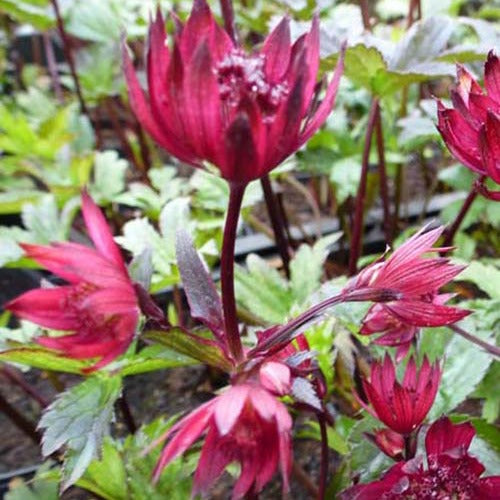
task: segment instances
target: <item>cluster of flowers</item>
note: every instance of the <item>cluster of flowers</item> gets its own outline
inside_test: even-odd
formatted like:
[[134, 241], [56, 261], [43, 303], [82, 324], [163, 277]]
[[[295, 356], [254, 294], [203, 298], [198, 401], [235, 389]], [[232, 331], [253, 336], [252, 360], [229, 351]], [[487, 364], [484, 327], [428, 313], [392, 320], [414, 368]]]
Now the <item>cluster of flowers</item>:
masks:
[[[287, 323], [258, 333], [258, 344], [236, 356], [225, 326], [223, 302], [190, 242], [182, 235], [179, 268], [193, 317], [204, 323], [214, 336], [201, 340], [220, 352], [221, 368], [229, 372], [230, 384], [227, 389], [183, 418], [154, 444], [166, 442], [154, 473], [156, 479], [171, 461], [183, 453], [204, 434], [205, 439], [194, 480], [194, 493], [206, 493], [230, 462], [239, 462], [241, 470], [233, 492], [233, 499], [259, 492], [280, 467], [286, 492], [292, 463], [292, 419], [282, 397], [290, 396], [300, 403], [300, 407], [318, 415], [327, 415], [322, 400], [324, 389], [320, 374], [300, 329], [334, 303], [365, 300], [374, 302], [363, 322], [361, 334], [382, 333], [376, 343], [397, 348], [396, 362], [404, 359], [420, 327], [450, 325], [469, 313], [444, 304], [452, 297], [438, 291], [462, 270], [440, 255], [447, 248], [433, 248], [444, 229], [422, 230], [402, 245], [386, 260], [382, 259], [364, 269], [338, 296], [326, 300]], [[291, 45], [288, 19], [284, 19], [266, 39], [260, 52], [247, 54], [218, 26], [205, 0], [196, 0], [190, 17], [184, 26], [177, 20], [173, 48], [168, 48], [162, 15], [151, 23], [147, 56], [149, 97], [143, 92], [125, 49], [124, 64], [132, 107], [143, 125], [158, 143], [181, 160], [200, 168], [205, 160], [217, 166], [230, 185], [243, 185], [264, 175], [301, 146], [321, 125], [332, 108], [342, 69], [342, 57], [326, 90], [316, 84], [319, 62], [319, 26], [316, 18], [310, 31]], [[68, 285], [30, 291], [8, 304], [9, 310], [46, 328], [72, 332], [62, 336], [41, 336], [37, 342], [72, 358], [97, 360], [88, 371], [100, 369], [125, 352], [137, 334], [140, 315], [163, 324], [167, 335], [169, 326], [144, 289], [130, 280], [125, 263], [102, 213], [85, 192], [82, 197], [83, 215], [95, 249], [73, 243], [59, 243], [49, 246], [23, 245], [26, 255], [66, 281]], [[413, 358], [409, 359], [402, 385], [395, 378], [395, 365], [388, 356], [380, 363], [375, 361], [358, 397], [360, 404], [389, 428], [377, 431], [371, 438], [381, 450], [399, 462], [379, 481], [346, 491], [344, 498], [400, 498], [398, 494], [429, 494], [420, 498], [449, 498], [428, 493], [445, 491], [454, 497], [468, 491], [479, 492], [477, 498], [487, 498], [498, 478], [479, 479], [483, 466], [466, 452], [474, 431], [469, 424], [452, 425], [445, 417], [431, 425], [426, 438], [428, 469], [413, 457], [416, 436], [434, 400], [440, 380], [440, 365], [424, 359], [419, 371]], [[483, 164], [467, 157], [466, 164], [497, 179], [499, 165], [485, 151], [498, 129], [499, 83], [498, 60], [491, 55], [487, 64], [487, 96], [478, 97], [477, 85], [465, 71], [454, 101], [459, 111], [439, 109], [442, 135], [455, 139], [457, 125], [475, 130]], [[496, 104], [495, 111], [486, 113], [481, 103], [487, 98]], [[198, 283], [192, 287], [193, 269], [197, 270]], [[308, 398], [300, 399], [305, 387], [309, 389]], [[474, 98], [467, 99], [466, 91], [472, 90]], [[477, 124], [479, 115], [487, 125]], [[422, 257], [433, 251], [433, 258]]]

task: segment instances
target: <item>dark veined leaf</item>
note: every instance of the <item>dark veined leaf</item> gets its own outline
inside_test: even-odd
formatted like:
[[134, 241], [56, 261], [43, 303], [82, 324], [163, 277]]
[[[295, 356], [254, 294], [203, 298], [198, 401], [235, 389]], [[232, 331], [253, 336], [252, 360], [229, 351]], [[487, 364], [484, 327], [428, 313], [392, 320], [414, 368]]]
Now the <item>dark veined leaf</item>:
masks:
[[178, 229], [177, 233], [176, 248], [176, 253], [178, 265], [192, 317], [199, 320], [204, 324], [216, 335], [220, 337], [224, 330], [224, 325], [221, 300], [213, 282], [198, 254], [189, 233], [182, 229]]

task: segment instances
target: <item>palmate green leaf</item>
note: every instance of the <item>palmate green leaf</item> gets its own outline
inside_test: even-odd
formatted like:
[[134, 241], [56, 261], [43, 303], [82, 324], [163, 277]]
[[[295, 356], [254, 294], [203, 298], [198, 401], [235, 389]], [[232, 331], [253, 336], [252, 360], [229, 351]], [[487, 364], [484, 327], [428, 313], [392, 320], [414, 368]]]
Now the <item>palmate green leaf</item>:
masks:
[[473, 397], [483, 398], [482, 417], [489, 423], [495, 422], [500, 416], [500, 392], [498, 389], [498, 382], [500, 379], [500, 362], [494, 361], [490, 367], [490, 369], [473, 394]]
[[[457, 334], [448, 329], [442, 329], [445, 331], [435, 332], [430, 334], [447, 336], [450, 340], [445, 344], [443, 370], [440, 386], [434, 403], [429, 413], [429, 418], [433, 420], [453, 410], [474, 391], [485, 375], [492, 361], [492, 356], [488, 353]], [[459, 323], [463, 329], [489, 343], [493, 342], [493, 325], [485, 313], [478, 312]]]
[[459, 275], [458, 279], [472, 282], [482, 290], [488, 294], [493, 299], [500, 300], [500, 268], [491, 264], [489, 265], [476, 260], [469, 263], [468, 264], [466, 269]]
[[121, 193], [125, 188], [125, 174], [128, 167], [128, 162], [118, 156], [117, 151], [111, 150], [106, 151], [100, 151], [95, 153], [94, 162], [94, 181], [90, 187], [90, 192], [93, 198], [99, 203], [107, 203], [115, 201], [115, 197]]
[[128, 436], [124, 441], [114, 440], [108, 437], [104, 441], [101, 457], [93, 461], [76, 485], [108, 500], [141, 500], [146, 498], [153, 500], [162, 500], [166, 498], [174, 500], [182, 500], [189, 498], [191, 487], [191, 475], [196, 465], [196, 453], [189, 459], [181, 458], [173, 461], [163, 472], [158, 482], [154, 485], [151, 480], [152, 472], [160, 453], [161, 447], [156, 448], [146, 455], [142, 452], [154, 440], [160, 437], [172, 425], [172, 420], [157, 419], [151, 423], [142, 427], [132, 436]]
[[62, 472], [62, 490], [75, 483], [83, 474], [90, 463], [100, 453], [103, 439], [109, 432], [109, 426], [113, 418], [113, 410], [115, 402], [121, 394], [122, 384], [120, 377], [99, 377], [95, 376], [87, 379], [83, 382], [60, 394], [54, 402], [45, 410], [39, 423], [39, 428], [44, 430], [42, 441], [42, 452], [44, 456], [48, 456], [63, 446], [66, 447]]
[[81, 374], [83, 369], [88, 368], [92, 363], [88, 361], [78, 360], [65, 357], [54, 351], [49, 350], [42, 347], [31, 345], [24, 345], [6, 350], [0, 352], [0, 361], [10, 362], [46, 370], [69, 373]]
[[36, 28], [42, 30], [46, 30], [50, 28], [54, 25], [54, 21], [48, 14], [46, 7], [48, 3], [48, 0], [0, 0], [0, 13], [7, 14], [19, 22], [30, 24]]

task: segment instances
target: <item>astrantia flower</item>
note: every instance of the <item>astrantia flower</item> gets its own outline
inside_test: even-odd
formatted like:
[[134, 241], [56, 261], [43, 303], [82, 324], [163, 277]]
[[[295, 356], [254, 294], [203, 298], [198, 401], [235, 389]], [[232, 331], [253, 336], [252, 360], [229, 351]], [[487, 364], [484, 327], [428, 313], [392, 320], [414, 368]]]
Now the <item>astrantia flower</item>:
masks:
[[[451, 153], [462, 163], [482, 176], [487, 176], [500, 185], [500, 60], [492, 50], [488, 55], [484, 71], [485, 92], [467, 70], [463, 66], [458, 66], [457, 73], [458, 82], [451, 92], [453, 108], [448, 109], [439, 101], [438, 106], [438, 128]], [[500, 200], [500, 191], [492, 192], [482, 185], [481, 191], [484, 195], [496, 200]]]
[[75, 332], [69, 335], [54, 337], [40, 337], [36, 341], [46, 347], [60, 351], [66, 356], [78, 359], [101, 358], [91, 369], [95, 370], [107, 364], [125, 351], [133, 340], [139, 317], [139, 309], [135, 292], [122, 257], [103, 215], [88, 195], [84, 193], [82, 197], [82, 209], [87, 228], [95, 248], [73, 243], [54, 243], [48, 246], [22, 244], [27, 256], [66, 281], [67, 285], [50, 288], [31, 290], [7, 304], [6, 308], [23, 318], [27, 319], [47, 328]]
[[404, 436], [389, 429], [379, 429], [374, 431], [374, 433], [365, 433], [365, 436], [377, 446], [383, 453], [397, 461], [402, 460], [405, 447]]
[[468, 449], [475, 434], [473, 426], [469, 422], [455, 425], [446, 417], [442, 417], [429, 428], [425, 440], [427, 459], [427, 468], [425, 468], [421, 457], [396, 464], [386, 473], [382, 479], [371, 483], [354, 486], [341, 494], [341, 500], [402, 500], [425, 499], [448, 500], [452, 499], [463, 500], [497, 500], [500, 486], [500, 476], [480, 477], [486, 468], [474, 457], [468, 454]]
[[[383, 304], [375, 304], [370, 309], [363, 320], [359, 334], [364, 335], [370, 335], [380, 333], [381, 335], [373, 341], [376, 344], [386, 346], [396, 347], [396, 361], [399, 362], [405, 357], [409, 350], [413, 340], [418, 333], [420, 328], [391, 313], [390, 309], [386, 308]], [[454, 295], [452, 294], [439, 294], [432, 297], [432, 303], [436, 305], [442, 305]]]
[[382, 363], [374, 362], [371, 366], [371, 371], [369, 379], [363, 379], [362, 383], [368, 404], [359, 399], [365, 409], [396, 433], [408, 435], [421, 425], [431, 407], [436, 395], [439, 384], [441, 371], [437, 362], [432, 366], [425, 357], [418, 372], [413, 357], [409, 360], [402, 384], [396, 380], [395, 367], [390, 358], [387, 354]]
[[365, 318], [362, 333], [367, 334], [382, 332], [386, 334], [378, 342], [384, 345], [402, 345], [405, 349], [417, 331], [417, 327], [431, 327], [452, 324], [466, 316], [470, 312], [456, 308], [443, 305], [451, 296], [447, 294], [438, 294], [439, 289], [450, 281], [463, 270], [462, 266], [451, 264], [448, 259], [440, 257], [430, 258], [422, 258], [424, 254], [431, 252], [441, 252], [447, 249], [432, 247], [444, 231], [442, 226], [425, 233], [423, 228], [393, 252], [392, 256], [385, 261], [379, 261], [367, 267], [347, 285], [346, 291], [361, 289], [375, 289], [393, 291], [399, 299], [373, 305]]
[[243, 498], [250, 491], [258, 493], [272, 477], [279, 465], [282, 475], [284, 492], [288, 490], [288, 478], [292, 461], [291, 436], [292, 420], [284, 404], [275, 397], [287, 393], [290, 389], [290, 374], [285, 365], [274, 362], [261, 366], [258, 378], [233, 385], [219, 396], [201, 406], [175, 424], [161, 440], [168, 439], [155, 469], [154, 476], [157, 480], [163, 469], [174, 459], [183, 453], [206, 432], [205, 440], [194, 478], [193, 495], [206, 493], [230, 463], [237, 462], [241, 465], [240, 475], [233, 489], [233, 499]]
[[218, 167], [223, 177], [232, 183], [245, 183], [263, 176], [304, 144], [322, 124], [332, 109], [343, 65], [341, 60], [320, 104], [318, 100], [320, 90], [317, 84], [319, 61], [319, 33], [318, 18], [314, 19], [311, 31], [300, 37], [292, 46], [288, 18], [283, 19], [265, 41], [261, 50], [248, 53], [234, 43], [216, 22], [205, 0], [195, 0], [191, 14], [185, 26], [178, 26], [171, 49], [167, 45], [164, 22], [160, 12], [150, 27], [147, 60], [148, 98], [141, 88], [126, 49], [124, 53], [124, 65], [131, 106], [140, 122], [159, 145], [184, 162], [200, 167], [205, 160]]

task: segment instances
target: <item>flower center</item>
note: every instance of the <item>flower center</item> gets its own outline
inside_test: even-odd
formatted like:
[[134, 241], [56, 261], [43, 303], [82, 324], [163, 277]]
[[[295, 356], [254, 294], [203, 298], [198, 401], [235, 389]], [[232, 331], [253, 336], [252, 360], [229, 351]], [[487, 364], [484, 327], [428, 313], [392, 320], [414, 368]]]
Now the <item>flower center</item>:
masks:
[[267, 80], [265, 73], [265, 58], [262, 54], [256, 55], [249, 55], [238, 48], [231, 51], [217, 66], [216, 73], [218, 80], [220, 96], [223, 102], [236, 109], [245, 98], [249, 98], [257, 103], [266, 119], [271, 119], [279, 106], [288, 94], [288, 86], [286, 82], [272, 83]]

